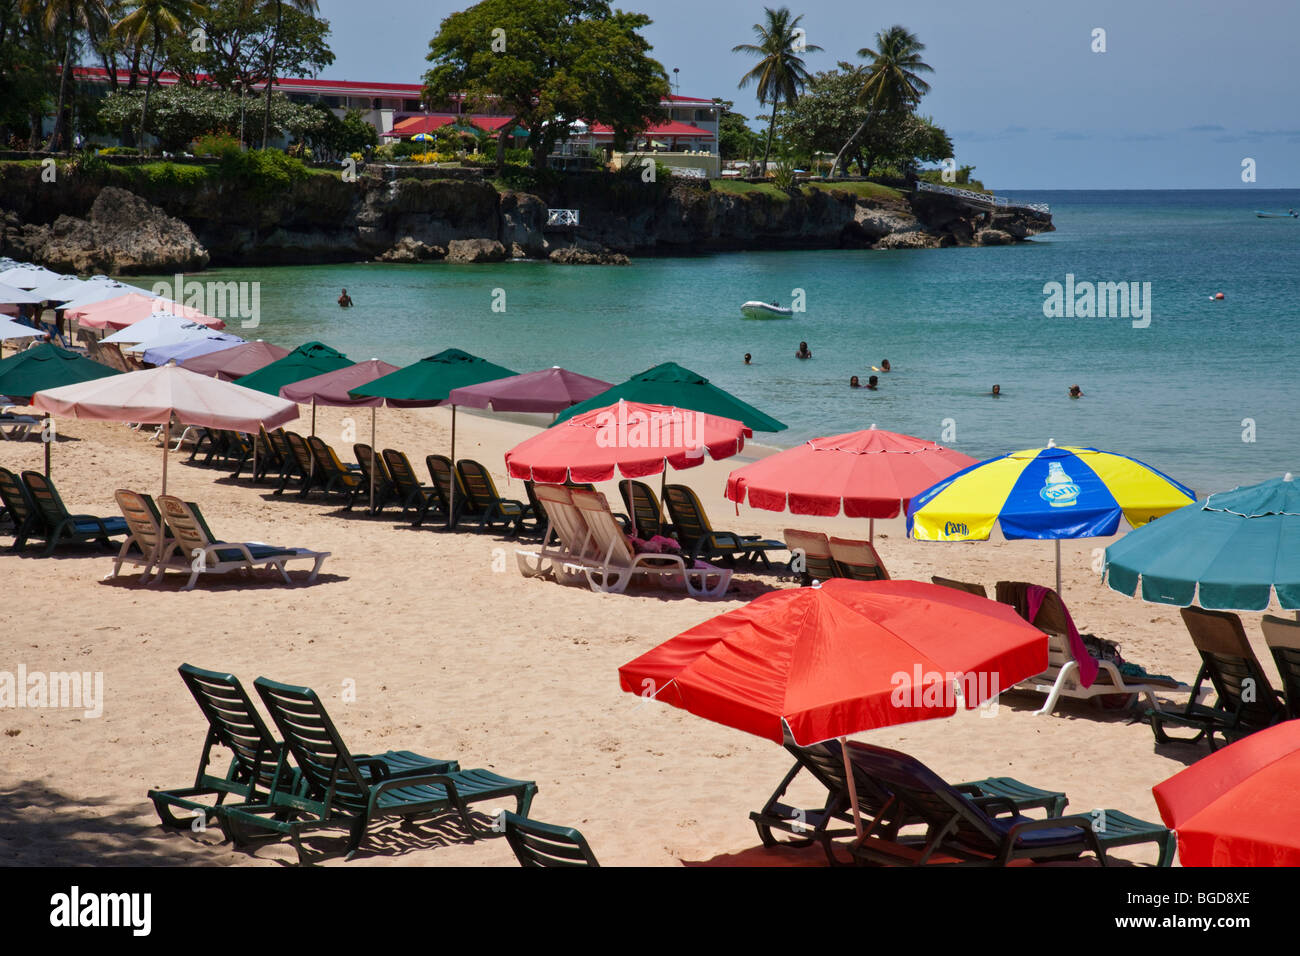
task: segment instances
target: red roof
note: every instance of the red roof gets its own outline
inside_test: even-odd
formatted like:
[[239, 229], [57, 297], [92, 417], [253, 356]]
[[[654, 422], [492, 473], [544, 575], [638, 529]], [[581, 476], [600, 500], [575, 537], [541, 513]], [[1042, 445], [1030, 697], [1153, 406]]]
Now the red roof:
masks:
[[[644, 131], [644, 135], [654, 137], [714, 139], [714, 134], [704, 129], [679, 121], [673, 121], [667, 123], [651, 126]], [[612, 127], [596, 123], [592, 128], [593, 135], [600, 136], [611, 136], [613, 132]]]

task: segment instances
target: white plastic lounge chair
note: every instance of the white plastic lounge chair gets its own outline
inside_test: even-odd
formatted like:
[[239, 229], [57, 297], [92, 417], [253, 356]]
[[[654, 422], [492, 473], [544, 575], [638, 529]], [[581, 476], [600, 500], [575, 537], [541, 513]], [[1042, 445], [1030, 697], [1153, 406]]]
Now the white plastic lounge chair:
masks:
[[637, 553], [615, 519], [603, 494], [574, 488], [571, 494], [573, 503], [579, 510], [587, 525], [600, 558], [596, 561], [582, 564], [583, 570], [591, 589], [608, 593], [623, 593], [636, 575], [654, 575], [663, 583], [683, 582], [688, 593], [693, 597], [717, 598], [724, 596], [733, 573], [728, 569], [719, 569], [697, 559], [689, 568], [681, 555]]
[[[562, 584], [585, 583], [583, 567], [590, 563], [600, 563], [587, 522], [574, 503], [571, 494], [572, 489], [562, 485], [536, 484], [533, 491], [545, 511], [548, 523], [541, 546], [537, 551], [516, 550], [516, 560], [522, 574], [532, 577], [550, 573]], [[553, 533], [556, 541], [551, 544]]]
[[[113, 579], [119, 576], [124, 563], [144, 568], [139, 581], [142, 585], [147, 582], [156, 566], [155, 581], [161, 578], [165, 570], [190, 571], [190, 564], [178, 553], [166, 565], [160, 564], [163, 554], [175, 541], [167, 535], [167, 528], [150, 497], [125, 489], [118, 489], [114, 495], [130, 531], [114, 561], [112, 573], [106, 577]], [[137, 550], [132, 551], [133, 543]]]
[[887, 580], [890, 576], [879, 555], [869, 541], [831, 537], [829, 541], [830, 552], [842, 576], [848, 578], [858, 580]]
[[191, 576], [184, 589], [192, 589], [202, 573], [219, 573], [240, 569], [251, 571], [258, 565], [278, 570], [286, 583], [293, 583], [284, 567], [287, 561], [300, 558], [314, 560], [314, 565], [304, 583], [314, 582], [321, 566], [330, 553], [297, 548], [281, 548], [257, 542], [235, 543], [215, 540], [200, 515], [185, 502], [173, 496], [161, 495], [157, 502], [174, 539], [163, 555], [163, 563], [167, 562], [177, 550], [190, 559]]

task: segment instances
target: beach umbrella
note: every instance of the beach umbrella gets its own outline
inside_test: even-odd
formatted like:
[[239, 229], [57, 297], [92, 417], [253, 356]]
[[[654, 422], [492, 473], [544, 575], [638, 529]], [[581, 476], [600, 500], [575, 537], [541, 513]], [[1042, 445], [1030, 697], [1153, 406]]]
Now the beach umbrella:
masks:
[[1290, 473], [1261, 483], [1211, 495], [1133, 531], [1106, 549], [1103, 573], [1109, 588], [1132, 597], [1139, 589], [1144, 601], [1185, 606], [1197, 603], [1206, 609], [1258, 611], [1267, 609], [1274, 594], [1280, 606], [1300, 612], [1300, 486]]
[[[80, 383], [122, 374], [116, 370], [71, 351], [49, 343], [42, 343], [0, 361], [0, 393], [15, 399], [27, 399], [44, 389]], [[45, 441], [45, 476], [50, 474], [50, 442]]]
[[548, 369], [488, 381], [454, 389], [449, 395], [449, 402], [454, 405], [492, 410], [496, 412], [557, 413], [610, 389], [611, 384], [555, 366]]
[[1127, 456], [1085, 447], [1057, 447], [1050, 442], [1047, 448], [1018, 451], [977, 463], [924, 490], [912, 499], [907, 510], [908, 535], [920, 540], [956, 541], [987, 540], [996, 522], [1007, 539], [1048, 539], [1056, 541], [1056, 590], [1061, 591], [1060, 540], [1114, 535], [1122, 518], [1134, 529], [1196, 500], [1193, 491], [1146, 464]]
[[[1048, 667], [1048, 638], [1005, 605], [950, 588], [908, 580], [866, 582], [834, 578], [815, 587], [769, 591], [748, 604], [697, 625], [619, 668], [620, 688], [778, 743], [790, 739], [800, 747], [839, 738], [849, 781], [853, 780], [845, 738], [872, 729], [953, 715], [959, 701], [970, 710]], [[862, 834], [855, 792], [851, 792], [855, 825]]]
[[416, 142], [434, 142], [435, 137], [427, 133], [421, 132], [415, 134], [411, 137], [411, 141]]
[[282, 387], [279, 393], [281, 397], [303, 404], [311, 403], [314, 417], [316, 405], [339, 407], [370, 407], [372, 414], [371, 445], [372, 461], [370, 468], [370, 508], [374, 507], [376, 469], [374, 459], [376, 428], [376, 408], [384, 403], [384, 399], [375, 397], [352, 397], [350, 391], [398, 370], [397, 366], [373, 358], [367, 361], [354, 364]]
[[179, 342], [149, 347], [143, 354], [144, 361], [155, 366], [164, 365], [170, 360], [182, 365], [186, 359], [193, 358], [234, 347], [245, 343], [244, 339], [236, 335], [207, 330], [207, 334], [199, 338], [187, 339]]
[[635, 403], [672, 406], [742, 422], [754, 431], [775, 432], [785, 430], [787, 426], [711, 383], [697, 373], [669, 361], [635, 375], [626, 381], [560, 414], [557, 423], [592, 410], [609, 406], [619, 401]]
[[234, 381], [259, 370], [289, 355], [290, 350], [259, 340], [212, 353], [188, 358], [181, 363], [188, 369], [197, 373], [216, 377], [226, 381]]
[[[242, 377], [240, 382], [242, 386], [278, 396], [284, 386], [353, 365], [352, 361], [336, 350], [319, 342], [313, 341], [298, 347], [280, 359], [272, 362]], [[311, 434], [315, 435], [315, 409], [313, 405]]]
[[870, 429], [811, 440], [733, 471], [728, 477], [725, 495], [730, 500], [763, 510], [830, 517], [842, 514], [846, 517], [870, 519], [869, 536], [874, 540], [874, 519], [898, 517], [913, 496], [958, 471], [977, 463], [975, 459], [927, 440], [878, 429], [873, 425]]
[[166, 312], [217, 329], [225, 328], [224, 322], [170, 299], [131, 291], [123, 295], [82, 306], [71, 307], [65, 306], [64, 313], [66, 319], [74, 319], [83, 327], [101, 329], [111, 328], [120, 329], [145, 319], [157, 312]]
[[1300, 785], [1300, 720], [1290, 720], [1247, 736], [1203, 758], [1152, 789], [1163, 823], [1177, 832], [1180, 863], [1184, 866], [1300, 866], [1300, 805], [1293, 797]]
[[138, 353], [142, 355], [158, 348], [179, 345], [205, 339], [214, 334], [212, 329], [194, 323], [193, 327], [181, 328], [123, 347], [124, 352]]
[[27, 290], [0, 282], [0, 305], [26, 305], [37, 304], [44, 301], [42, 297]]
[[[355, 397], [380, 397], [395, 407], [425, 407], [449, 403], [452, 411], [451, 434], [451, 461], [455, 467], [456, 404], [449, 401], [450, 393], [458, 388], [519, 374], [461, 350], [452, 348], [420, 360], [352, 391]], [[448, 524], [450, 528], [454, 509], [456, 482], [452, 480]]]
[[105, 380], [87, 382], [39, 391], [32, 398], [32, 405], [52, 414], [98, 421], [134, 422], [164, 425], [162, 493], [166, 493], [168, 456], [172, 422], [256, 434], [260, 427], [274, 428], [299, 416], [296, 403], [189, 371], [173, 364], [161, 367], [128, 373]]
[[0, 341], [5, 341], [36, 337], [46, 338], [48, 333], [5, 317], [0, 317]]
[[60, 308], [65, 311], [111, 300], [129, 294], [150, 295], [146, 290], [103, 277], [92, 277], [83, 284], [72, 298], [63, 300]]
[[21, 264], [0, 272], [0, 284], [24, 290], [30, 290], [40, 285], [51, 281], [66, 278], [63, 275], [33, 264]]
[[166, 311], [159, 311], [103, 337], [100, 342], [110, 344], [135, 344], [165, 337], [183, 331], [191, 331], [203, 334], [211, 334], [213, 330], [202, 324]]

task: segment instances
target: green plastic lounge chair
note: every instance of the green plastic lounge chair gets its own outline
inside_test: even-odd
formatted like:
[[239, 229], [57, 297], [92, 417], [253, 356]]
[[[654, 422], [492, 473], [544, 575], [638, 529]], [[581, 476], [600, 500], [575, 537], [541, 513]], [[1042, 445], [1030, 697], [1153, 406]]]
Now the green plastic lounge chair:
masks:
[[543, 536], [543, 546], [548, 544], [553, 533], [550, 518], [544, 506], [535, 491], [535, 483], [531, 480], [524, 480], [524, 486], [529, 506], [534, 517], [533, 525], [522, 529], [519, 536]]
[[1261, 627], [1282, 680], [1283, 694], [1286, 702], [1288, 719], [1300, 719], [1300, 621], [1269, 615], [1262, 617]]
[[[1181, 711], [1150, 710], [1146, 714], [1158, 742], [1197, 742], [1205, 738], [1213, 751], [1217, 749], [1216, 734], [1231, 742], [1270, 726], [1286, 718], [1286, 706], [1281, 696], [1271, 686], [1246, 636], [1239, 617], [1232, 613], [1189, 607], [1181, 609], [1181, 614], [1203, 661], [1188, 705]], [[1202, 683], [1208, 678], [1218, 698], [1212, 708], [1199, 704]], [[1193, 728], [1198, 732], [1191, 738], [1174, 738], [1166, 734], [1165, 725]]]
[[620, 479], [617, 483], [623, 502], [634, 519], [636, 533], [639, 538], [647, 540], [655, 536], [672, 537], [669, 523], [665, 517], [659, 500], [652, 487], [643, 482]]
[[304, 583], [310, 584], [316, 580], [321, 566], [330, 553], [297, 548], [276, 547], [258, 542], [235, 543], [218, 540], [207, 526], [197, 508], [173, 496], [163, 495], [158, 498], [157, 503], [174, 541], [164, 552], [162, 562], [167, 563], [176, 551], [190, 559], [190, 578], [184, 589], [192, 590], [201, 574], [219, 574], [234, 570], [253, 571], [257, 565], [278, 570], [286, 583], [293, 583], [284, 566], [288, 561], [298, 559], [311, 560], [315, 563]]
[[853, 852], [862, 861], [875, 864], [912, 866], [931, 865], [1004, 866], [1016, 860], [1071, 860], [1090, 850], [1102, 866], [1108, 865], [1107, 852], [1119, 846], [1152, 841], [1160, 847], [1160, 866], [1168, 865], [1177, 842], [1170, 830], [1113, 810], [1094, 811], [1088, 814], [1031, 819], [1019, 813], [1011, 801], [996, 797], [974, 798], [951, 786], [908, 754], [856, 743], [855, 763], [897, 801], [908, 815], [927, 826], [923, 836], [893, 836], [868, 830], [863, 841], [854, 845]]
[[349, 860], [360, 847], [370, 823], [395, 816], [409, 822], [450, 811], [457, 813], [470, 841], [483, 833], [470, 816], [468, 804], [514, 797], [518, 815], [526, 816], [537, 788], [534, 782], [505, 778], [484, 769], [427, 772], [391, 777], [373, 767], [366, 774], [348, 749], [315, 692], [309, 688], [277, 683], [260, 676], [254, 684], [302, 775], [303, 796], [277, 788], [265, 803], [222, 808], [218, 815], [226, 835], [239, 846], [267, 833], [291, 838], [301, 864], [305, 858], [300, 836], [316, 829], [348, 829], [347, 855]]
[[667, 485], [664, 491], [666, 504], [683, 551], [695, 559], [733, 561], [740, 558], [767, 568], [771, 567], [767, 552], [773, 550], [788, 551], [784, 542], [728, 532], [714, 531], [698, 498], [692, 489], [683, 485]]
[[43, 517], [33, 501], [26, 485], [20, 476], [0, 466], [0, 499], [10, 520], [14, 525], [14, 539], [11, 550], [19, 551], [33, 534], [40, 538], [47, 538], [48, 534]]
[[111, 539], [127, 534], [129, 530], [123, 518], [115, 516], [102, 518], [90, 515], [75, 515], [69, 513], [52, 482], [39, 472], [24, 471], [21, 478], [28, 488], [32, 502], [43, 519], [41, 529], [34, 526], [28, 529], [28, 535], [44, 536], [46, 543], [45, 556], [51, 555], [60, 543], [94, 541], [104, 546], [111, 546]]
[[504, 815], [505, 837], [521, 865], [526, 868], [551, 867], [599, 867], [598, 862], [583, 835], [575, 829], [550, 825], [537, 822], [507, 811]]
[[988, 598], [987, 588], [982, 584], [963, 582], [938, 576], [932, 576], [931, 580], [934, 584], [966, 592], [976, 596]]
[[531, 509], [520, 501], [501, 497], [491, 476], [483, 465], [474, 460], [462, 459], [456, 465], [457, 472], [468, 497], [469, 507], [467, 513], [477, 517], [479, 529], [491, 529], [498, 526], [509, 529], [508, 537], [514, 537], [525, 518], [532, 517]]
[[403, 452], [393, 449], [386, 449], [381, 453], [388, 474], [394, 486], [394, 499], [399, 503], [404, 515], [414, 513], [415, 517], [413, 524], [418, 524], [432, 507], [437, 514], [438, 507], [433, 489], [420, 483], [408, 458]]
[[[454, 530], [463, 514], [477, 515], [475, 508], [464, 486], [463, 480], [448, 457], [439, 454], [426, 455], [426, 466], [431, 477], [433, 494], [430, 500], [430, 506], [435, 505], [445, 518], [450, 507], [453, 479], [456, 484], [454, 502], [454, 513], [451, 518], [451, 526]], [[426, 516], [422, 515], [417, 518], [416, 525], [420, 525]]]
[[[842, 748], [837, 740], [805, 747], [786, 742], [786, 748], [796, 757], [796, 762], [761, 810], [750, 813], [764, 847], [806, 846], [814, 842], [820, 842], [830, 863], [836, 866], [839, 862], [832, 850], [834, 838], [855, 835]], [[1066, 793], [1036, 788], [1009, 777], [994, 777], [970, 783], [957, 784], [955, 788], [978, 802], [990, 798], [1011, 802], [1019, 813], [1041, 808], [1048, 816], [1060, 817], [1068, 802]], [[859, 804], [859, 812], [866, 823], [876, 819], [882, 831], [892, 836], [903, 826], [917, 822], [895, 805], [885, 812], [891, 796], [869, 774], [864, 763], [859, 759], [857, 742], [849, 742], [849, 752]], [[814, 809], [795, 808], [783, 802], [788, 789], [801, 771], [806, 771], [827, 790], [827, 800], [822, 807]], [[779, 839], [773, 831], [793, 834], [793, 839]]]
[[[363, 486], [358, 496], [374, 514], [378, 514], [386, 504], [395, 499], [395, 488], [383, 459], [375, 456], [370, 445], [359, 443], [352, 446], [358, 463]], [[374, 483], [374, 506], [370, 509], [372, 470]]]
[[346, 498], [345, 510], [350, 511], [357, 497], [364, 493], [368, 493], [368, 488], [359, 471], [353, 471], [345, 467], [332, 447], [317, 436], [310, 436], [306, 441], [311, 453], [316, 474], [323, 479], [323, 490], [326, 495], [336, 493]]
[[814, 581], [824, 581], [841, 575], [831, 554], [829, 540], [825, 534], [785, 528], [784, 537], [786, 546], [792, 554], [791, 565], [792, 569], [798, 568], [802, 586], [808, 586]]
[[863, 581], [886, 580], [890, 577], [879, 555], [870, 541], [830, 537], [829, 548], [842, 577]]

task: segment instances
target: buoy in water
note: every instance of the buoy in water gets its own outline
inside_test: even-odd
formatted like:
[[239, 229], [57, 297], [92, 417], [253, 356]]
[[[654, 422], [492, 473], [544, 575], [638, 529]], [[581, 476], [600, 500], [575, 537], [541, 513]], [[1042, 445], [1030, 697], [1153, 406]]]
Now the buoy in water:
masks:
[[1213, 296], [1214, 300], [1225, 300], [1225, 294], [1221, 292], [1218, 292]]

